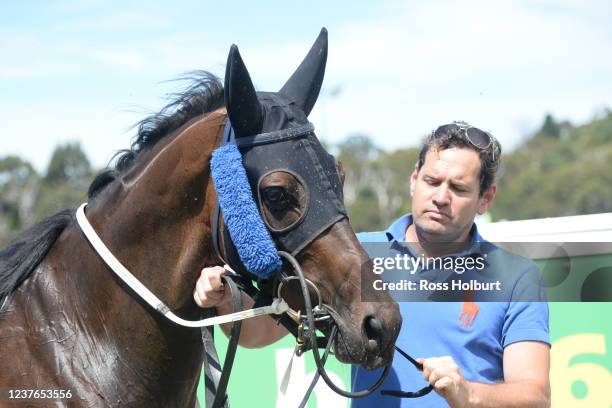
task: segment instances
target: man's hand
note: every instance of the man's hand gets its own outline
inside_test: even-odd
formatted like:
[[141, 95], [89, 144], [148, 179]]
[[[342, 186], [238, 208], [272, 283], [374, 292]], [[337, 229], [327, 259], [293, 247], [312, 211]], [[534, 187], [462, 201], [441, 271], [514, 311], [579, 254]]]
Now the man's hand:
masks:
[[221, 277], [225, 272], [225, 268], [218, 266], [208, 267], [202, 269], [201, 274], [197, 281], [193, 296], [197, 305], [204, 308], [223, 306], [229, 302], [231, 298], [231, 290], [225, 290], [225, 286], [221, 278]]
[[459, 367], [451, 356], [444, 356], [425, 359], [421, 358], [416, 360], [423, 364], [423, 374], [426, 381], [433, 385], [436, 392], [448, 401], [451, 407], [456, 408], [468, 406], [470, 395], [470, 386], [463, 376]]
[[[225, 269], [219, 266], [203, 268], [200, 276], [197, 281], [193, 296], [197, 305], [204, 308], [212, 307], [216, 307], [219, 315], [227, 314], [234, 312], [231, 302], [231, 290], [226, 290], [221, 277], [225, 274]], [[257, 348], [266, 346], [276, 341], [285, 336], [288, 332], [283, 326], [279, 325], [269, 316], [264, 315], [248, 319], [242, 321], [242, 328], [239, 339], [239, 344], [244, 347], [249, 348]], [[254, 307], [254, 301], [247, 294], [241, 291], [242, 301], [244, 309], [249, 309]], [[221, 325], [222, 330], [228, 337], [233, 323], [226, 323]]]
[[537, 407], [550, 407], [550, 396], [549, 373], [550, 360], [549, 345], [545, 343], [533, 341], [523, 341], [510, 344], [504, 350], [504, 383], [489, 384], [467, 381], [453, 358], [448, 356], [423, 359], [417, 359], [423, 366], [424, 379], [431, 384], [439, 395], [446, 399], [450, 406], [454, 408], [464, 408]]

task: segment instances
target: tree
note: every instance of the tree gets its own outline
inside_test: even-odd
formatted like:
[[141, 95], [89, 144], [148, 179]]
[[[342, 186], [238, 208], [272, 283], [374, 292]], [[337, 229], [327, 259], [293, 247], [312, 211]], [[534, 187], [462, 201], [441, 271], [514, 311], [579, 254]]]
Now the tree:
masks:
[[581, 214], [598, 213], [612, 211], [612, 126], [612, 115], [608, 114], [604, 117], [594, 120], [586, 125], [575, 127], [566, 122], [561, 124], [567, 135], [560, 139], [540, 136], [553, 133], [554, 126], [546, 126], [557, 123], [548, 114], [543, 127], [530, 140], [502, 159], [502, 173], [498, 185], [498, 194], [491, 211], [495, 219], [506, 219], [513, 220], [531, 218], [554, 217]]
[[538, 133], [546, 137], [556, 139], [560, 138], [561, 132], [561, 128], [556, 122], [551, 114], [546, 114], [544, 122], [542, 127]]
[[39, 177], [30, 163], [16, 156], [8, 156], [0, 159], [0, 245], [4, 244], [26, 225], [29, 225], [33, 220], [32, 212], [36, 202]]
[[338, 151], [338, 158], [342, 163], [344, 167], [346, 175], [344, 190], [347, 203], [350, 203], [357, 199], [360, 190], [377, 182], [377, 176], [373, 174], [375, 170], [371, 164], [381, 153], [381, 149], [378, 148], [367, 135], [361, 134], [355, 134], [348, 137], [345, 141], [340, 143], [337, 147]]
[[45, 175], [42, 179], [36, 173], [31, 164], [15, 156], [10, 156], [0, 159], [0, 245], [4, 245], [16, 236], [19, 231], [28, 227], [38, 221], [62, 209], [74, 207], [85, 200], [87, 187], [93, 176], [90, 163], [77, 142], [59, 146], [54, 150]]
[[351, 135], [343, 142], [338, 145], [339, 158], [342, 160], [369, 161], [374, 160], [379, 155], [381, 151], [367, 135], [358, 133]]
[[45, 183], [52, 185], [68, 182], [72, 187], [76, 188], [83, 187], [85, 182], [91, 177], [91, 166], [86, 156], [82, 150], [79, 143], [77, 142], [58, 146], [54, 151], [51, 159], [44, 179]]
[[382, 228], [378, 198], [374, 191], [368, 188], [363, 188], [358, 192], [357, 197], [347, 208], [353, 229], [358, 232], [379, 230]]
[[46, 217], [59, 210], [76, 206], [85, 199], [87, 187], [92, 179], [93, 173], [89, 161], [81, 148], [79, 142], [74, 143], [68, 143], [55, 148], [48, 166], [46, 174], [39, 188], [39, 197], [35, 211], [35, 215], [39, 219]]
[[399, 149], [392, 152], [382, 154], [375, 164], [378, 169], [378, 181], [371, 186], [378, 194], [380, 206], [380, 213], [383, 226], [387, 226], [394, 220], [401, 215], [411, 210], [410, 183], [410, 176], [415, 167], [418, 156], [418, 148], [412, 148], [410, 149]]

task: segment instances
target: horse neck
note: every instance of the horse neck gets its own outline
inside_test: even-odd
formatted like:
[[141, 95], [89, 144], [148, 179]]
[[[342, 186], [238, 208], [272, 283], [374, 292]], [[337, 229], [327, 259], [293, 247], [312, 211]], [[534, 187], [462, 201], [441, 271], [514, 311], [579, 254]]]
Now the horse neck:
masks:
[[[49, 375], [59, 363], [71, 368], [56, 381], [92, 397], [150, 401], [150, 405], [175, 406], [177, 401], [183, 406], [193, 404], [201, 362], [201, 344], [199, 330], [180, 327], [162, 317], [142, 301], [113, 274], [89, 244], [77, 225], [73, 224], [63, 231], [33, 275], [12, 295], [11, 312], [5, 319], [9, 326], [23, 327], [35, 337], [25, 337], [12, 352], [17, 356], [23, 349], [34, 377]], [[211, 224], [216, 196], [209, 174], [209, 162], [212, 150], [219, 144], [226, 112], [215, 112], [202, 119], [193, 121], [140, 157], [130, 171], [109, 185], [87, 207], [87, 218], [106, 246], [138, 279], [180, 316], [189, 319], [198, 318], [199, 311], [191, 295], [201, 267], [215, 263], [211, 240]], [[32, 356], [48, 344], [58, 344], [57, 353], [50, 353], [48, 348], [40, 352], [37, 366]], [[96, 367], [95, 376], [91, 376], [91, 367]]]
[[221, 136], [225, 117], [224, 112], [215, 112], [203, 118], [193, 120], [185, 125], [166, 140], [162, 139], [154, 148], [138, 161], [105, 198], [104, 202], [98, 203], [86, 214], [103, 240], [115, 255], [139, 280], [172, 308], [182, 308], [193, 309], [192, 291], [200, 269], [215, 262], [212, 246], [212, 220], [216, 195], [210, 176], [210, 157]]

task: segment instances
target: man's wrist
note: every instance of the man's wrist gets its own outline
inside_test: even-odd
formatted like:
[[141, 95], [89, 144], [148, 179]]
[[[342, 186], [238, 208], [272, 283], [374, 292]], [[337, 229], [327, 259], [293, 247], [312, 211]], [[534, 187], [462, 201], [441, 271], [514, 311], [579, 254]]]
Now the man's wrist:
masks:
[[481, 403], [481, 397], [478, 391], [478, 384], [476, 383], [465, 380], [465, 388], [467, 397], [466, 400], [467, 402], [466, 407], [479, 407]]

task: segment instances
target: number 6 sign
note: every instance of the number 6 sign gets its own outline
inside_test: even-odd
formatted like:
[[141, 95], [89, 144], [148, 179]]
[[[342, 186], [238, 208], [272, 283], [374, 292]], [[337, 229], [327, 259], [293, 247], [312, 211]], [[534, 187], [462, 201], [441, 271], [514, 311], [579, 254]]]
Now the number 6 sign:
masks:
[[[574, 357], [587, 354], [606, 355], [605, 335], [597, 333], [585, 333], [563, 337], [554, 342], [551, 351], [551, 375], [552, 407], [600, 408], [609, 408], [612, 403], [612, 374], [604, 367], [595, 363], [571, 363]], [[583, 397], [574, 395], [572, 388], [578, 381], [586, 385], [586, 393]]]

